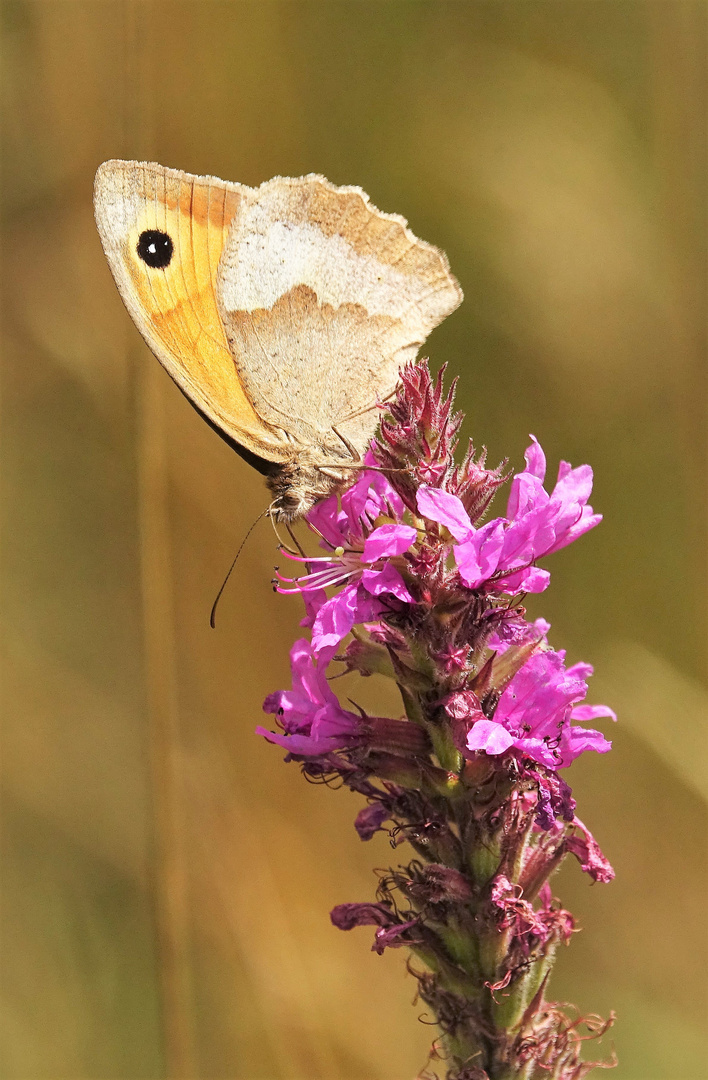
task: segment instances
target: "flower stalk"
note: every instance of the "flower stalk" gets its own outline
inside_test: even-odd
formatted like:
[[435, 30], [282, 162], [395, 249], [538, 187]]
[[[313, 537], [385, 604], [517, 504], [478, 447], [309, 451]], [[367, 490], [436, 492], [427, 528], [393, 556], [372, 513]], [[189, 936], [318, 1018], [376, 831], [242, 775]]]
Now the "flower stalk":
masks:
[[[532, 438], [525, 469], [511, 478], [505, 516], [486, 519], [494, 496], [509, 479], [502, 466], [490, 470], [471, 444], [459, 465], [454, 457], [462, 418], [443, 389], [442, 374], [433, 382], [425, 362], [408, 366], [359, 477], [347, 491], [316, 504], [306, 518], [320, 544], [321, 555], [300, 557], [283, 550], [298, 568], [291, 578], [278, 574], [277, 591], [302, 595], [307, 633], [291, 649], [292, 687], [269, 695], [263, 709], [275, 719], [275, 730], [260, 727], [258, 732], [287, 751], [309, 778], [340, 781], [367, 799], [354, 824], [363, 842], [385, 830], [396, 852], [406, 844], [410, 857], [381, 874], [375, 901], [340, 903], [330, 914], [338, 928], [374, 927], [373, 950], [406, 947], [420, 996], [440, 1028], [425, 1075], [455, 1080], [578, 1080], [600, 1063], [581, 1060], [582, 1043], [610, 1026], [595, 1017], [578, 1018], [547, 998], [549, 977], [558, 948], [576, 932], [573, 918], [552, 895], [549, 878], [568, 855], [595, 881], [609, 882], [615, 874], [591, 834], [579, 819], [564, 772], [583, 751], [608, 752], [611, 742], [586, 722], [615, 716], [608, 707], [584, 704], [591, 667], [581, 663], [566, 667], [565, 654], [550, 647], [545, 620], [528, 621], [522, 597], [547, 588], [550, 574], [538, 561], [580, 537], [602, 520], [587, 503], [593, 486], [590, 467], [561, 464], [553, 490], [544, 488], [546, 467], [542, 447]], [[399, 717], [374, 717], [342, 706], [329, 680], [342, 670], [392, 679], [400, 690], [402, 709]]]

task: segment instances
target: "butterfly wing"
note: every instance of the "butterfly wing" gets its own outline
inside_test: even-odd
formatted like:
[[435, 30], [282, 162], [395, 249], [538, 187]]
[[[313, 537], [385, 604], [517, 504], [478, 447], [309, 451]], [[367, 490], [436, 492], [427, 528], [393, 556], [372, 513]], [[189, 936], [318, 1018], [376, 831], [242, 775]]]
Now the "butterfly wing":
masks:
[[228, 438], [268, 461], [283, 462], [289, 455], [287, 443], [263, 421], [250, 400], [232, 356], [216, 300], [217, 271], [229, 231], [244, 198], [253, 189], [208, 177], [199, 177], [150, 163], [109, 161], [100, 166], [96, 176], [94, 202], [97, 225], [106, 256], [121, 295], [133, 319], [152, 351], [193, 404]]
[[319, 175], [296, 179], [276, 178], [255, 189], [245, 189], [226, 241], [218, 273], [217, 296], [229, 344], [244, 387], [258, 413], [267, 423], [284, 429], [303, 446], [317, 446], [340, 458], [345, 447], [332, 430], [334, 425], [362, 452], [374, 431], [379, 416], [373, 406], [392, 392], [403, 364], [414, 357], [430, 331], [461, 302], [462, 294], [442, 251], [414, 237], [403, 218], [378, 211], [358, 187], [336, 187]]

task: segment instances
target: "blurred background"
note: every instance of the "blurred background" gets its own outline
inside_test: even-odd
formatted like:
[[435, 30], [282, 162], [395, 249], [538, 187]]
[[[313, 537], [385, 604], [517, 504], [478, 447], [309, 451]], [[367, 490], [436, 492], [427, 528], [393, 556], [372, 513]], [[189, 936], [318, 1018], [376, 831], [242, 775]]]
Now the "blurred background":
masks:
[[[194, 413], [144, 346], [115, 290], [92, 220], [92, 181], [97, 164], [109, 157], [137, 158], [256, 185], [275, 174], [325, 173], [333, 182], [360, 184], [382, 210], [402, 212], [418, 235], [444, 248], [467, 296], [464, 305], [432, 336], [425, 351], [460, 377], [459, 400], [476, 443], [520, 467], [529, 430], [539, 436], [554, 472], [559, 458], [593, 464], [602, 527], [552, 559], [553, 585], [530, 609], [552, 621], [551, 643], [597, 666], [590, 701], [612, 703], [620, 717], [612, 755], [578, 761], [570, 778], [584, 819], [618, 870], [613, 885], [591, 887], [575, 863], [562, 869], [555, 888], [583, 927], [558, 964], [552, 995], [601, 1014], [616, 1008], [617, 1080], [695, 1080], [704, 1076], [706, 1041], [706, 807], [705, 572], [706, 6], [701, 2], [395, 2], [17, 0], [2, 3], [4, 305], [3, 340], [4, 666], [2, 940], [3, 1077], [20, 1080], [411, 1080], [423, 1066], [433, 1031], [420, 1024], [402, 954], [373, 955], [368, 931], [338, 932], [328, 922], [332, 905], [373, 895], [372, 867], [396, 860], [385, 840], [361, 845], [352, 827], [357, 798], [311, 786], [253, 731], [265, 693], [288, 684], [288, 653], [300, 616], [297, 602], [270, 592], [276, 542], [266, 523], [249, 540], [222, 603], [216, 632], [207, 625], [211, 603], [243, 534], [267, 502], [263, 483]], [[370, 703], [393, 708], [390, 697], [372, 685]]]

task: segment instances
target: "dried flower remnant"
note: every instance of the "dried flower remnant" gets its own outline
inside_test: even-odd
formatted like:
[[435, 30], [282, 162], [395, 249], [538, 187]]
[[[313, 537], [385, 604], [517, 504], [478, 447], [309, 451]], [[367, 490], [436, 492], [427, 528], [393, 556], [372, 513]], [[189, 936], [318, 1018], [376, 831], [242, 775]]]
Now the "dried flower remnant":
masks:
[[[373, 950], [407, 947], [420, 994], [441, 1030], [429, 1064], [450, 1080], [577, 1080], [600, 1063], [581, 1060], [581, 1045], [610, 1026], [594, 1017], [574, 1018], [546, 996], [555, 952], [575, 933], [573, 917], [553, 898], [548, 879], [569, 854], [594, 881], [609, 882], [615, 874], [591, 834], [578, 818], [565, 771], [583, 751], [608, 752], [612, 744], [588, 722], [615, 717], [609, 707], [585, 704], [592, 667], [580, 662], [567, 667], [564, 653], [548, 644], [549, 623], [527, 621], [521, 594], [542, 591], [549, 585], [549, 571], [537, 561], [579, 538], [602, 520], [590, 505], [592, 469], [561, 463], [554, 487], [546, 491], [544, 453], [534, 437], [526, 452], [526, 469], [512, 477], [505, 516], [482, 521], [506, 478], [503, 466], [491, 470], [470, 444], [460, 465], [454, 459], [462, 417], [424, 362], [404, 369], [398, 396], [389, 406], [361, 474], [347, 491], [317, 504], [307, 517], [322, 554], [302, 557], [283, 551], [300, 569], [290, 577], [278, 575], [277, 590], [303, 596], [308, 634], [292, 646], [292, 688], [269, 695], [263, 708], [276, 718], [277, 730], [257, 729], [313, 778], [336, 778], [367, 799], [354, 824], [362, 841], [386, 830], [395, 849], [407, 843], [414, 857], [381, 876], [375, 902], [341, 903], [330, 913], [340, 929], [375, 926]], [[343, 707], [328, 680], [343, 671], [394, 679], [402, 697], [402, 717], [375, 717]]]

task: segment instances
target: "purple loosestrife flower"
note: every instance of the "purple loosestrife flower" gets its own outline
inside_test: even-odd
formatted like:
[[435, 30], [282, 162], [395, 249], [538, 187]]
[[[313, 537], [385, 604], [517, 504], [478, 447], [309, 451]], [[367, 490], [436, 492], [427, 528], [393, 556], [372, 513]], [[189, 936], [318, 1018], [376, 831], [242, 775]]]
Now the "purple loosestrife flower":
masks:
[[[375, 927], [373, 950], [407, 946], [420, 995], [440, 1026], [447, 1080], [580, 1080], [596, 1063], [581, 1061], [581, 1044], [608, 1028], [596, 1018], [574, 1019], [545, 996], [555, 953], [574, 933], [573, 918], [552, 895], [548, 879], [569, 854], [594, 881], [610, 882], [615, 874], [594, 838], [575, 814], [576, 804], [564, 774], [584, 750], [606, 753], [611, 745], [602, 732], [582, 725], [615, 715], [608, 707], [584, 704], [592, 668], [583, 662], [566, 667], [565, 653], [549, 646], [547, 621], [528, 622], [520, 594], [546, 590], [551, 575], [535, 563], [582, 536], [602, 520], [589, 505], [593, 471], [561, 463], [553, 491], [544, 489], [545, 457], [535, 438], [526, 452], [526, 468], [512, 478], [505, 516], [482, 521], [504, 479], [503, 468], [488, 469], [471, 444], [459, 465], [454, 458], [461, 417], [423, 363], [407, 367], [360, 475], [349, 489], [314, 505], [306, 520], [319, 542], [320, 555], [283, 554], [301, 567], [297, 577], [278, 576], [278, 591], [303, 597], [307, 632], [291, 650], [292, 688], [269, 695], [263, 709], [277, 719], [278, 731], [257, 731], [286, 750], [314, 780], [337, 780], [366, 798], [354, 824], [362, 841], [388, 831], [393, 849], [410, 848], [409, 862], [381, 871], [376, 902], [337, 904], [330, 916], [338, 928]], [[401, 692], [401, 716], [381, 717], [343, 707], [329, 679], [345, 672], [391, 679]]]
[[[583, 706], [576, 704], [587, 695], [587, 679], [593, 672], [591, 665], [579, 663], [568, 669], [564, 666], [565, 653], [543, 647], [534, 652], [504, 688], [494, 711], [493, 720], [481, 716], [470, 729], [465, 742], [467, 751], [482, 751], [496, 756], [513, 747], [527, 757], [551, 769], [566, 768], [585, 750], [591, 749], [604, 754], [611, 749], [611, 744], [600, 732], [572, 725], [571, 720], [583, 721], [605, 717], [617, 720], [614, 712], [606, 706]], [[510, 646], [496, 639], [490, 646], [503, 652]]]
[[349, 930], [356, 926], [377, 925], [377, 929], [372, 950], [381, 955], [387, 947], [402, 947], [412, 942], [409, 932], [415, 928], [419, 921], [418, 917], [401, 921], [389, 905], [382, 903], [375, 904], [367, 903], [347, 903], [336, 906], [330, 913], [331, 922], [340, 929]]
[[307, 573], [298, 578], [290, 579], [278, 575], [280, 592], [298, 591], [308, 593], [331, 587], [342, 587], [340, 591], [319, 606], [312, 625], [312, 647], [317, 652], [340, 643], [356, 624], [371, 620], [386, 610], [385, 598], [395, 598], [404, 603], [414, 603], [413, 598], [393, 560], [407, 552], [418, 535], [414, 527], [394, 522], [372, 527], [372, 522], [381, 516], [399, 515], [403, 509], [402, 501], [381, 474], [367, 471], [343, 496], [341, 510], [336, 495], [318, 504], [308, 514], [308, 523], [321, 537], [321, 547], [330, 550], [328, 555], [311, 558], [300, 558], [285, 551], [287, 557], [306, 564]]
[[283, 734], [270, 732], [260, 727], [255, 730], [267, 739], [284, 747], [292, 754], [320, 756], [336, 750], [355, 745], [362, 738], [362, 721], [360, 716], [342, 709], [326, 678], [326, 671], [334, 650], [324, 650], [318, 654], [314, 653], [311, 643], [300, 638], [293, 646], [290, 654], [292, 678], [292, 690], [272, 693], [266, 699], [263, 707], [265, 712], [275, 714], [283, 728]]
[[592, 876], [595, 881], [606, 883], [614, 879], [614, 871], [610, 864], [601, 851], [597, 843], [589, 831], [576, 816], [572, 822], [581, 835], [576, 832], [566, 838], [565, 843], [566, 850], [575, 854], [581, 864], [581, 868]]
[[513, 929], [521, 954], [527, 959], [535, 945], [545, 945], [554, 933], [560, 940], [567, 940], [573, 932], [575, 922], [569, 912], [553, 910], [551, 889], [545, 884], [540, 892], [541, 907], [537, 909], [530, 903], [522, 898], [522, 891], [519, 885], [513, 885], [505, 875], [501, 874], [493, 879], [490, 889], [490, 899], [492, 904], [498, 911], [498, 925], [503, 929]]
[[497, 518], [476, 529], [460, 499], [450, 492], [422, 486], [417, 493], [417, 509], [423, 517], [445, 526], [455, 539], [454, 555], [461, 579], [468, 588], [477, 589], [485, 585], [507, 591], [541, 592], [548, 586], [550, 574], [534, 565], [536, 560], [569, 544], [599, 523], [602, 519], [586, 504], [592, 489], [592, 470], [587, 465], [574, 469], [566, 462], [561, 462], [555, 487], [549, 496], [543, 486], [546, 469], [545, 455], [535, 437], [531, 436], [532, 442], [525, 454], [527, 469], [514, 476], [508, 501], [506, 518]]

